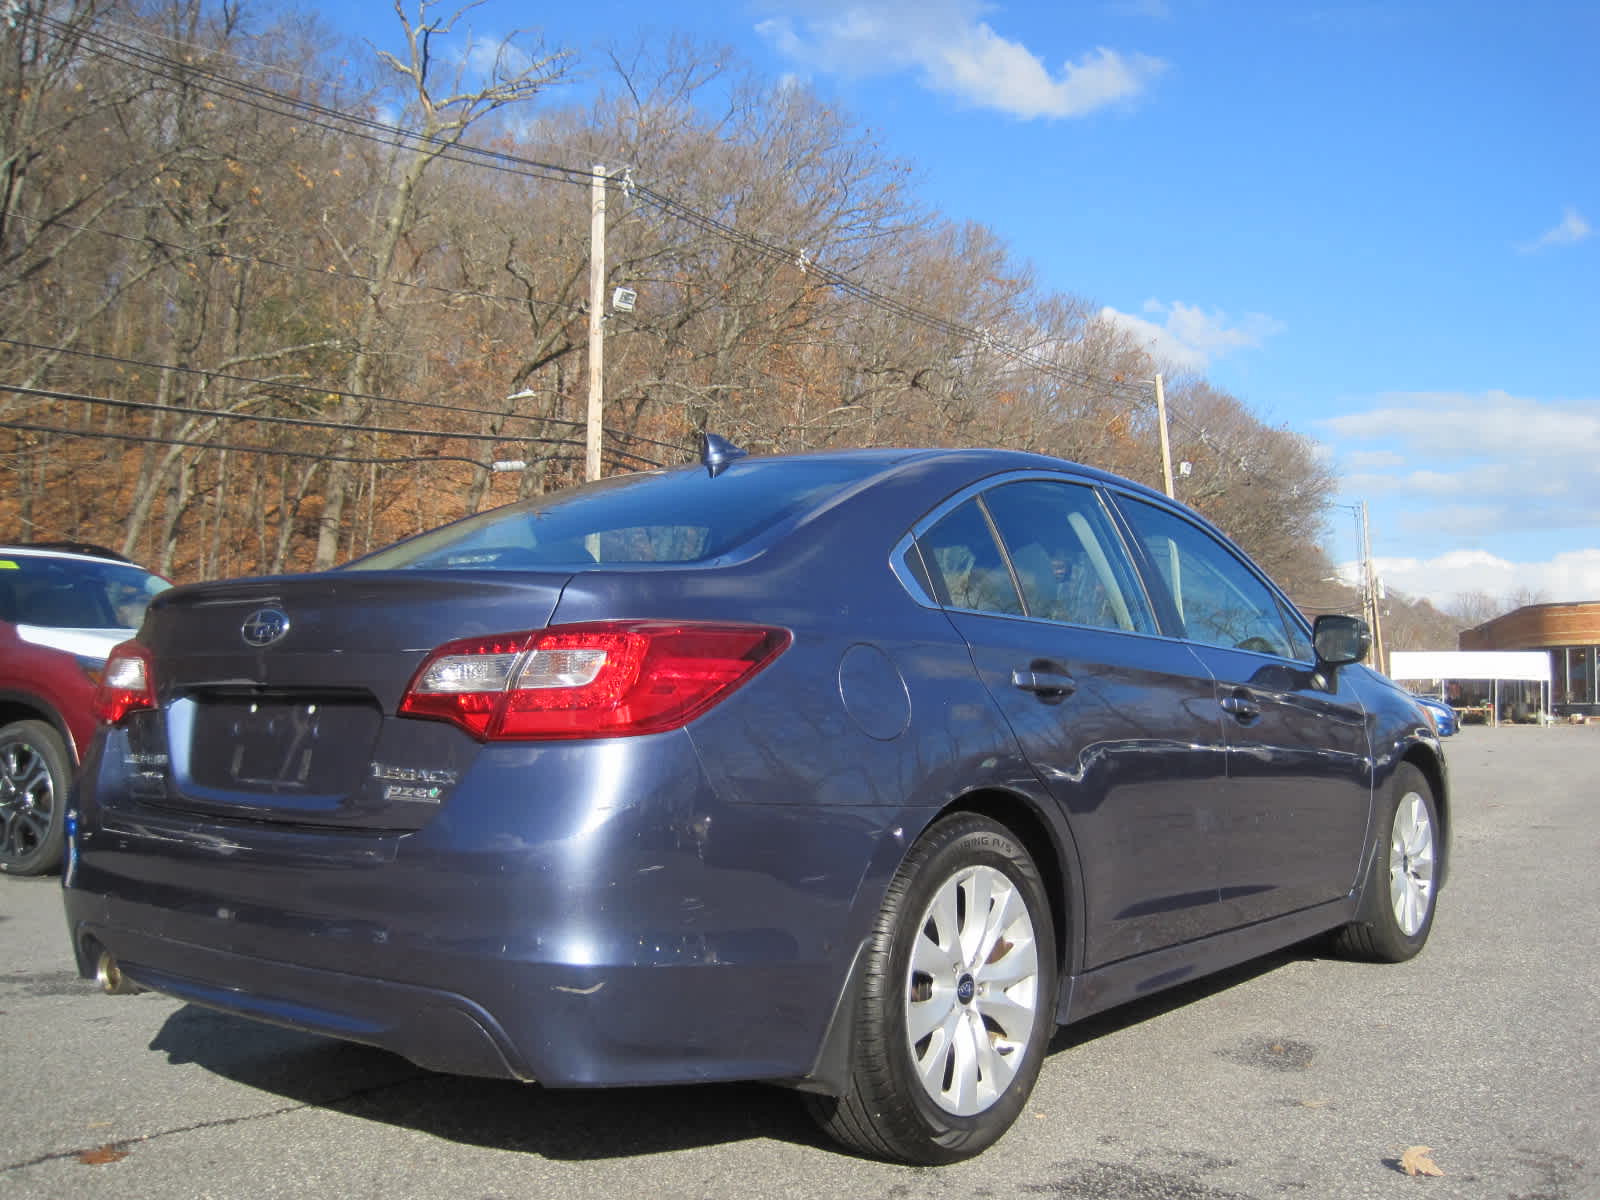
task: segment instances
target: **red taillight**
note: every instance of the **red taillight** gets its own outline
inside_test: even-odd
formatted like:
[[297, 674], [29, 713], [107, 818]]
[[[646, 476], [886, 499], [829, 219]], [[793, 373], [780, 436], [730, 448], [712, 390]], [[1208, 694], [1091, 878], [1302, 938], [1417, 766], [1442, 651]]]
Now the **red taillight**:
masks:
[[113, 649], [101, 674], [94, 704], [96, 716], [103, 722], [115, 724], [131, 711], [156, 708], [150, 653], [140, 643], [131, 640], [120, 644]]
[[700, 715], [762, 669], [791, 643], [788, 631], [762, 627], [633, 621], [561, 626], [541, 631], [459, 640], [437, 648], [413, 677], [398, 712], [454, 722], [480, 740], [537, 740], [632, 736], [677, 728]]

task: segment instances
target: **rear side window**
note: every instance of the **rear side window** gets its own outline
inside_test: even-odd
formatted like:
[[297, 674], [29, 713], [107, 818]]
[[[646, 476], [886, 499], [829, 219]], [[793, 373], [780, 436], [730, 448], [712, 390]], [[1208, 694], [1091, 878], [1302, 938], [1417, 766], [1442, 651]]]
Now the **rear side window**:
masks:
[[734, 550], [782, 520], [812, 511], [888, 464], [881, 458], [846, 460], [747, 460], [734, 463], [715, 479], [699, 468], [619, 476], [554, 493], [464, 519], [345, 565], [350, 570], [428, 569], [518, 570], [541, 567], [623, 563], [691, 563], [709, 560]]
[[988, 520], [976, 498], [958, 506], [918, 538], [939, 602], [951, 608], [1009, 615], [1023, 615], [1022, 603]]
[[1236, 554], [1202, 529], [1166, 511], [1125, 497], [1120, 504], [1163, 580], [1184, 624], [1186, 636], [1196, 642], [1297, 659], [1305, 638], [1295, 638], [1274, 593]]
[[1011, 558], [1030, 618], [1132, 632], [1154, 633], [1155, 624], [1122, 543], [1096, 492], [1088, 486], [1043, 480], [1026, 480], [997, 487], [984, 494], [985, 504]]

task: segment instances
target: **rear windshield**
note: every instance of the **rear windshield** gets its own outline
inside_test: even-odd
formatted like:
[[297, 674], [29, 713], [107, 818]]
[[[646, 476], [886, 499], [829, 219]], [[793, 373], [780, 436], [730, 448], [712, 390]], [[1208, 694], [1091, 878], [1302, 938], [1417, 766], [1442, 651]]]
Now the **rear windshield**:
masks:
[[436, 569], [518, 570], [537, 567], [632, 563], [693, 563], [720, 557], [783, 520], [817, 507], [853, 483], [883, 469], [883, 458], [864, 457], [848, 459], [759, 459], [736, 462], [714, 479], [702, 468], [620, 476], [567, 489], [470, 517], [347, 564], [347, 570]]
[[170, 587], [171, 583], [134, 565], [75, 558], [23, 554], [0, 550], [0, 619], [28, 625], [70, 629], [137, 629], [142, 622], [145, 610], [153, 596]]

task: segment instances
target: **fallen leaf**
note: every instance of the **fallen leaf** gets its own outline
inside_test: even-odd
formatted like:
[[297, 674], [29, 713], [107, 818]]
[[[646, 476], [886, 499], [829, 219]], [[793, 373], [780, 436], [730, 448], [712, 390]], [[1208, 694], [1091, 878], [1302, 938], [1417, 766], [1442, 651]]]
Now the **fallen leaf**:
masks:
[[1431, 1147], [1418, 1145], [1409, 1148], [1401, 1155], [1400, 1166], [1408, 1176], [1430, 1176], [1441, 1177], [1445, 1174], [1433, 1161], [1430, 1156], [1432, 1152]]
[[77, 1162], [86, 1165], [102, 1165], [116, 1162], [128, 1157], [128, 1152], [115, 1144], [107, 1144], [95, 1149], [82, 1152], [77, 1155]]
[[1316, 1098], [1314, 1099], [1304, 1099], [1299, 1102], [1300, 1106], [1305, 1108], [1316, 1109], [1324, 1108], [1329, 1106], [1333, 1103], [1331, 1099], [1323, 1098]]

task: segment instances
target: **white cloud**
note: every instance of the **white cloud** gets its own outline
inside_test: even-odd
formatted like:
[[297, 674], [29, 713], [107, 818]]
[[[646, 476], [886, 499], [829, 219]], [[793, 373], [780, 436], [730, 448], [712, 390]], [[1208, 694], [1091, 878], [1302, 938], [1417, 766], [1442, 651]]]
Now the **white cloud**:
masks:
[[501, 81], [513, 79], [525, 74], [539, 74], [542, 60], [527, 48], [528, 43], [523, 40], [523, 31], [517, 31], [509, 35], [473, 33], [469, 31], [464, 41], [456, 45], [455, 59], [468, 73], [489, 81]]
[[[1378, 467], [1358, 470], [1350, 468], [1349, 459], [1344, 460], [1345, 471], [1343, 475], [1344, 491], [1361, 496], [1395, 495], [1413, 498], [1430, 498], [1438, 500], [1486, 494], [1499, 494], [1509, 487], [1527, 483], [1526, 479], [1517, 479], [1506, 464], [1482, 464], [1450, 471], [1442, 471], [1429, 468], [1405, 469], [1408, 464], [1402, 456], [1395, 456], [1398, 460], [1389, 471]], [[1483, 506], [1477, 506], [1473, 511], [1485, 513]]]
[[1576, 244], [1590, 237], [1593, 231], [1587, 219], [1572, 206], [1566, 206], [1561, 221], [1533, 241], [1519, 246], [1519, 251], [1526, 254], [1534, 253], [1551, 248]]
[[1375, 540], [1412, 549], [1415, 556], [1381, 554], [1380, 570], [1396, 589], [1446, 604], [1459, 593], [1481, 591], [1498, 598], [1532, 590], [1559, 600], [1600, 599], [1600, 482], [1600, 416], [1593, 401], [1557, 403], [1492, 390], [1480, 393], [1414, 393], [1377, 396], [1368, 410], [1328, 419], [1320, 423], [1335, 445], [1343, 495], [1370, 501]]
[[1146, 314], [1165, 319], [1160, 322], [1124, 313], [1109, 307], [1101, 309], [1100, 318], [1125, 330], [1159, 362], [1174, 368], [1201, 370], [1214, 360], [1239, 350], [1259, 348], [1269, 338], [1283, 332], [1287, 328], [1284, 323], [1264, 314], [1248, 313], [1238, 323], [1230, 324], [1229, 315], [1219, 310], [1208, 312], [1198, 306], [1175, 301], [1170, 305], [1151, 299], [1143, 307]]
[[1478, 393], [1393, 393], [1378, 397], [1378, 406], [1363, 412], [1327, 419], [1320, 424], [1336, 435], [1353, 440], [1384, 441], [1413, 448], [1408, 461], [1433, 465], [1450, 460], [1536, 461], [1575, 460], [1589, 470], [1600, 453], [1600, 415], [1593, 404], [1562, 406], [1497, 390]]
[[1026, 119], [1078, 117], [1140, 96], [1167, 65], [1154, 57], [1097, 47], [1054, 71], [1024, 44], [1001, 35], [980, 16], [992, 8], [979, 0], [813, 0], [800, 14], [777, 16], [755, 26], [779, 53], [819, 70], [866, 76], [915, 70], [925, 87], [972, 104]]
[[[1343, 459], [1343, 466], [1348, 471], [1358, 473], [1373, 473], [1386, 470], [1391, 471], [1405, 466], [1407, 462], [1404, 456], [1389, 450], [1377, 450], [1373, 451], [1359, 451], [1346, 454]], [[1329, 452], [1325, 444], [1317, 443], [1325, 453]]]
[[[1498, 599], [1529, 593], [1545, 595], [1555, 602], [1600, 600], [1600, 548], [1561, 553], [1541, 562], [1513, 561], [1483, 550], [1455, 550], [1431, 558], [1377, 557], [1373, 565], [1387, 588], [1415, 597], [1426, 598], [1439, 607], [1448, 607], [1459, 595], [1480, 592]], [[1354, 570], [1354, 564], [1348, 564], [1340, 570]]]
[[774, 18], [760, 22], [754, 27], [756, 33], [771, 43], [774, 49], [786, 57], [801, 58], [805, 56], [806, 44], [795, 31], [789, 18]]

